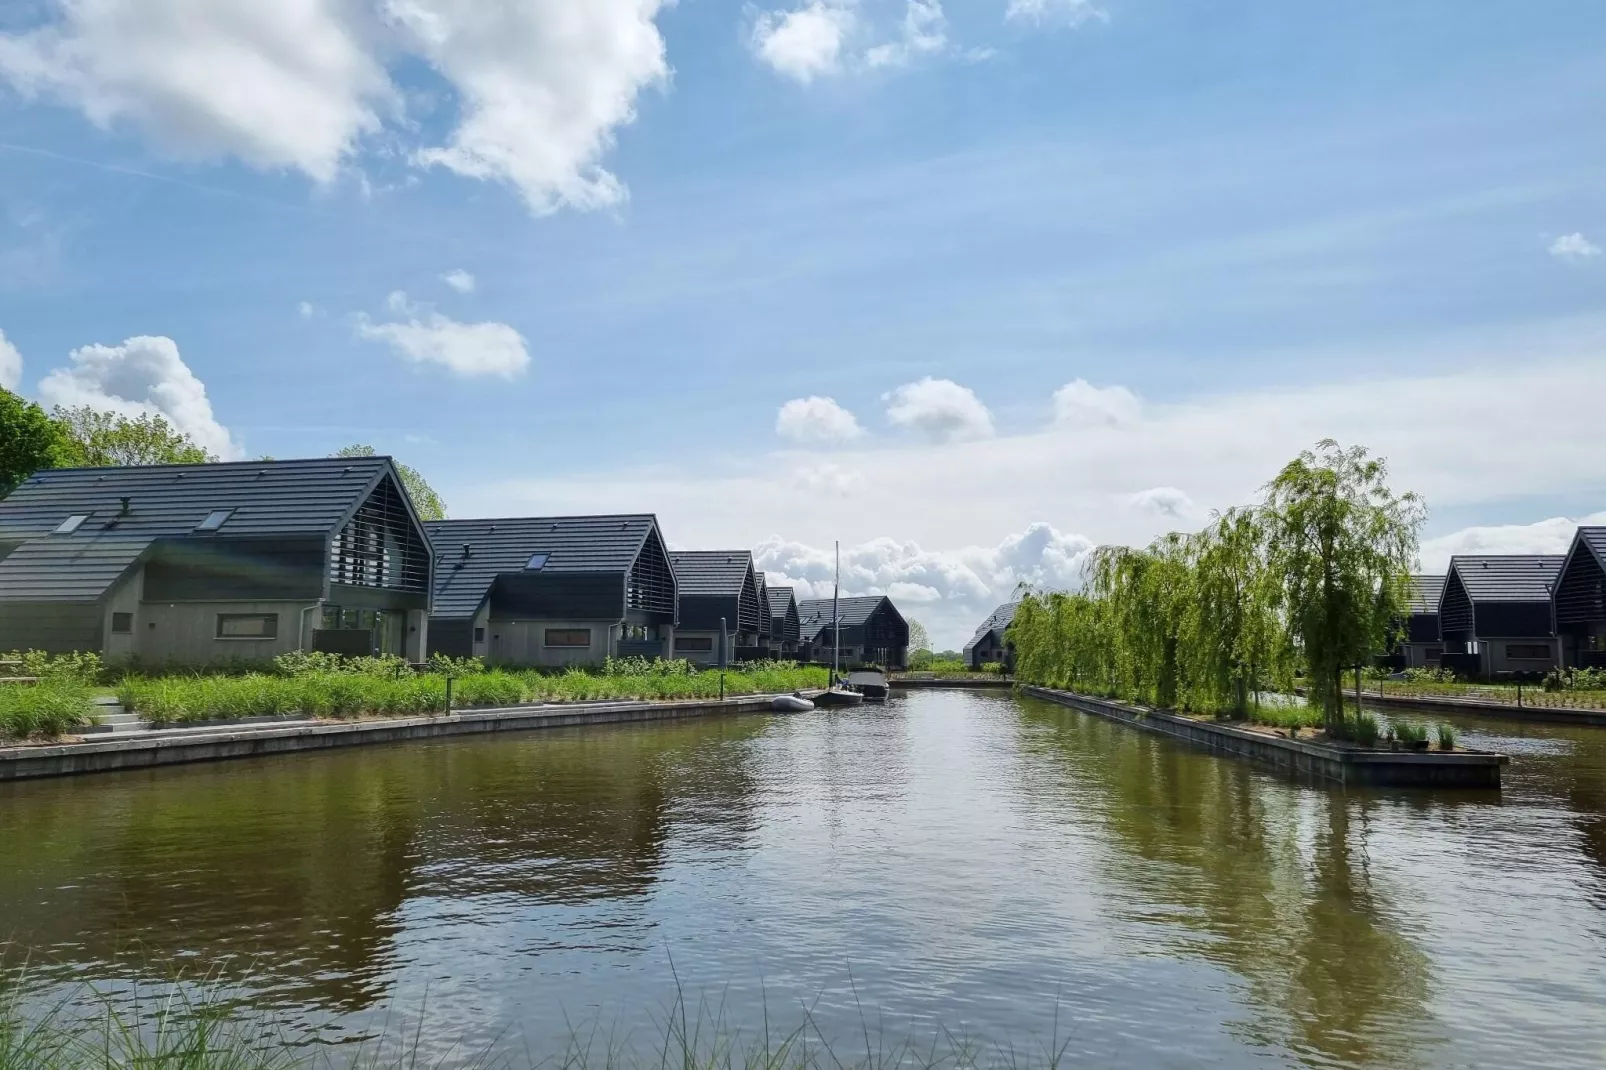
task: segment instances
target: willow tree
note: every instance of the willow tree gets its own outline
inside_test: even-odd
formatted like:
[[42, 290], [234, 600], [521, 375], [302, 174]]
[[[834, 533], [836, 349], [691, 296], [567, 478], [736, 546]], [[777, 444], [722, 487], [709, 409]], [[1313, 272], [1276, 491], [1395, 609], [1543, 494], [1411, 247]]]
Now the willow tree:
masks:
[[1329, 729], [1343, 729], [1342, 672], [1348, 667], [1363, 664], [1385, 641], [1393, 620], [1405, 616], [1410, 570], [1417, 557], [1419, 531], [1426, 512], [1415, 494], [1395, 495], [1387, 485], [1387, 463], [1358, 446], [1345, 450], [1330, 438], [1301, 453], [1268, 484], [1261, 517], [1266, 529], [1269, 575], [1277, 587], [1283, 619], [1306, 664], [1312, 700], [1320, 704]]
[[1179, 659], [1184, 682], [1183, 701], [1189, 708], [1246, 715], [1250, 693], [1275, 673], [1282, 645], [1275, 588], [1267, 565], [1265, 528], [1256, 510], [1231, 509], [1187, 541], [1192, 593], [1183, 606], [1179, 629]]
[[1186, 539], [1175, 534], [1162, 537], [1143, 551], [1122, 547], [1101, 547], [1092, 554], [1088, 574], [1092, 596], [1105, 604], [1109, 640], [1113, 642], [1117, 693], [1124, 697], [1165, 707], [1176, 706], [1179, 694], [1178, 638], [1184, 609], [1191, 594], [1191, 571], [1187, 562]]

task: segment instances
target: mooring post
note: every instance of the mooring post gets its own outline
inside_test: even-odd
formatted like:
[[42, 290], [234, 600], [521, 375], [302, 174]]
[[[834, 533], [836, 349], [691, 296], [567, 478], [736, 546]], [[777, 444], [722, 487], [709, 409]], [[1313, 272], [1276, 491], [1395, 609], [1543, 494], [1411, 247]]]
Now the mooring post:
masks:
[[445, 712], [449, 714], [452, 707], [452, 696], [453, 676], [449, 674], [446, 677]]

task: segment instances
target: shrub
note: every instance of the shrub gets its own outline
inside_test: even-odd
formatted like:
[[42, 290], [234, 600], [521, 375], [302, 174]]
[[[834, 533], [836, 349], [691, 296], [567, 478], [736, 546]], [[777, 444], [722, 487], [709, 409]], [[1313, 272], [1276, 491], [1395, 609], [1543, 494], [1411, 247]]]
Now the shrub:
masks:
[[1402, 743], [1407, 744], [1421, 744], [1428, 742], [1428, 731], [1425, 725], [1410, 722], [1400, 721], [1393, 724], [1394, 737]]
[[78, 681], [86, 685], [94, 685], [100, 678], [103, 667], [100, 655], [93, 652], [76, 652], [52, 655], [40, 650], [29, 650], [0, 653], [0, 660], [20, 662], [19, 675], [47, 680], [68, 679]]
[[11, 739], [25, 739], [33, 737], [53, 737], [92, 724], [94, 717], [93, 692], [87, 683], [74, 677], [45, 677], [36, 685], [0, 685], [0, 737]]
[[437, 674], [455, 677], [463, 677], [484, 672], [486, 667], [482, 659], [475, 657], [456, 657], [435, 653], [430, 656], [427, 663], [428, 671]]
[[1452, 725], [1442, 723], [1437, 726], [1437, 741], [1438, 749], [1442, 751], [1453, 751], [1456, 746], [1456, 734]]

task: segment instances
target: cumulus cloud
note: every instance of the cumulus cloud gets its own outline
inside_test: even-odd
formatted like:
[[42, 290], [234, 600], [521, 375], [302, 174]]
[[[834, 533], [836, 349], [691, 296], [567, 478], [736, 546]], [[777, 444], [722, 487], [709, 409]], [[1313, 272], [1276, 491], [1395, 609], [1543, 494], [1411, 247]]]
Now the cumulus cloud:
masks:
[[[1083, 563], [1094, 544], [1080, 535], [1062, 533], [1047, 523], [1036, 523], [992, 546], [971, 546], [946, 550], [926, 550], [915, 542], [883, 537], [842, 549], [842, 595], [886, 594], [900, 604], [906, 615], [917, 615], [939, 646], [958, 649], [986, 615], [1000, 603], [1011, 600], [1022, 583], [1034, 589], [1074, 589], [1081, 584]], [[771, 584], [794, 586], [800, 599], [830, 597], [833, 583], [833, 550], [772, 536], [754, 546], [755, 559]]]
[[1129, 505], [1139, 510], [1156, 516], [1183, 519], [1195, 514], [1195, 507], [1191, 498], [1180, 489], [1168, 486], [1157, 486], [1130, 495], [1126, 500]]
[[1137, 423], [1141, 416], [1141, 402], [1135, 394], [1124, 386], [1095, 387], [1084, 379], [1078, 378], [1058, 389], [1053, 396], [1054, 419], [1059, 424], [1086, 427], [1102, 426], [1125, 427]]
[[461, 269], [457, 269], [444, 274], [440, 278], [447, 286], [460, 293], [469, 293], [474, 291], [476, 287], [476, 278], [470, 273]]
[[1602, 251], [1600, 247], [1587, 239], [1583, 234], [1577, 232], [1557, 237], [1549, 246], [1549, 251], [1552, 256], [1566, 260], [1584, 260], [1599, 256]]
[[789, 400], [778, 409], [775, 428], [778, 435], [791, 441], [804, 444], [836, 444], [848, 442], [861, 438], [864, 432], [854, 414], [829, 397], [811, 396]]
[[1006, 20], [1039, 23], [1053, 23], [1075, 27], [1091, 20], [1107, 21], [1108, 13], [1090, 0], [1010, 0], [1006, 10]]
[[871, 47], [865, 52], [865, 63], [872, 68], [905, 66], [920, 56], [942, 52], [947, 46], [947, 21], [939, 0], [906, 0], [906, 7], [899, 34], [894, 40]]
[[395, 98], [390, 81], [351, 17], [351, 5], [331, 0], [206, 0], [54, 0], [55, 20], [28, 32], [0, 36], [0, 74], [26, 97], [49, 97], [75, 107], [99, 127], [131, 124], [182, 155], [233, 155], [256, 167], [298, 169], [321, 183], [331, 180], [361, 136], [380, 128], [378, 109]]
[[856, 24], [855, 12], [844, 3], [812, 0], [804, 6], [788, 11], [769, 11], [761, 13], [754, 24], [751, 41], [757, 55], [777, 72], [806, 85], [821, 75], [832, 73], [840, 69], [845, 43]]
[[426, 62], [448, 82], [458, 108], [456, 122], [444, 144], [415, 148], [414, 162], [513, 186], [536, 213], [613, 205], [625, 197], [624, 185], [600, 163], [620, 127], [634, 120], [639, 92], [668, 78], [665, 47], [655, 20], [665, 0], [479, 0], [475, 3], [429, 0], [39, 0], [49, 20], [24, 32], [0, 35], [0, 76], [29, 98], [49, 98], [74, 106], [99, 127], [130, 124], [182, 155], [232, 155], [257, 168], [299, 170], [320, 183], [332, 180], [368, 136], [383, 132], [404, 142], [417, 136], [386, 63]]
[[1421, 546], [1421, 563], [1424, 570], [1431, 573], [1447, 571], [1451, 556], [1472, 554], [1564, 554], [1570, 548], [1576, 529], [1580, 526], [1606, 525], [1606, 510], [1575, 519], [1555, 517], [1528, 524], [1515, 524], [1491, 526], [1474, 526], [1424, 541]]
[[0, 330], [0, 389], [15, 391], [20, 387], [23, 363], [22, 355], [15, 345], [8, 340], [2, 330]]
[[888, 403], [887, 416], [894, 425], [918, 431], [937, 442], [954, 442], [990, 438], [994, 432], [991, 414], [973, 391], [950, 380], [927, 377], [915, 382], [904, 384], [883, 397]]
[[810, 494], [825, 494], [840, 498], [850, 497], [867, 489], [869, 480], [862, 472], [827, 463], [819, 465], [807, 466], [795, 470], [795, 482], [798, 489]]
[[420, 364], [438, 364], [464, 377], [496, 376], [511, 379], [525, 373], [530, 362], [525, 340], [512, 326], [498, 322], [462, 323], [451, 319], [428, 307], [410, 303], [405, 293], [397, 290], [387, 298], [387, 307], [394, 313], [406, 316], [406, 320], [376, 323], [363, 313], [357, 317], [357, 334], [364, 339], [384, 342], [405, 359]]
[[216, 420], [205, 387], [182, 359], [175, 341], [164, 336], [139, 336], [126, 339], [119, 346], [88, 345], [70, 352], [71, 365], [51, 371], [39, 384], [40, 397], [47, 405], [69, 407], [86, 406], [127, 416], [160, 415], [210, 453], [228, 461], [244, 455], [227, 429]]
[[564, 206], [586, 209], [616, 204], [626, 196], [623, 184], [599, 162], [614, 141], [616, 129], [635, 120], [637, 94], [669, 77], [664, 41], [655, 22], [663, 0], [477, 0], [386, 0], [385, 11], [421, 54], [457, 89], [462, 116], [447, 145], [421, 150], [418, 159], [468, 177], [506, 182], [520, 192], [532, 211], [545, 214]]

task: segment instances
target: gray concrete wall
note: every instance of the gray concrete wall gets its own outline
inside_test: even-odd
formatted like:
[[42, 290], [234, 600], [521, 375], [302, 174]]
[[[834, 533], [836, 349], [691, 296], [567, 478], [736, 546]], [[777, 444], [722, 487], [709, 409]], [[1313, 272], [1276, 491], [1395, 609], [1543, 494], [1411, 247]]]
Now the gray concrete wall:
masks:
[[[1479, 639], [1486, 674], [1494, 674], [1516, 672], [1547, 672], [1560, 664], [1560, 641], [1556, 638], [1501, 638]], [[1510, 645], [1528, 646], [1545, 645], [1550, 653], [1544, 659], [1514, 658], [1508, 656], [1507, 650]]]
[[[135, 622], [135, 653], [146, 664], [172, 663], [190, 665], [239, 661], [267, 661], [280, 654], [300, 649], [303, 612], [315, 623], [319, 603], [256, 601], [250, 602], [140, 603]], [[216, 638], [218, 614], [273, 613], [279, 617], [277, 637], [270, 640]]]
[[[487, 659], [492, 664], [515, 666], [552, 667], [599, 664], [614, 653], [620, 625], [604, 621], [544, 620], [507, 620], [494, 618], [489, 619]], [[591, 644], [586, 647], [550, 647], [545, 645], [545, 632], [549, 629], [584, 629], [590, 632]]]
[[[138, 653], [138, 640], [141, 633], [140, 605], [143, 594], [144, 568], [140, 567], [126, 577], [109, 592], [104, 609], [103, 631], [104, 639], [102, 655], [105, 660], [112, 663], [130, 660]], [[113, 613], [126, 613], [133, 615], [132, 629], [126, 635], [112, 632]]]

